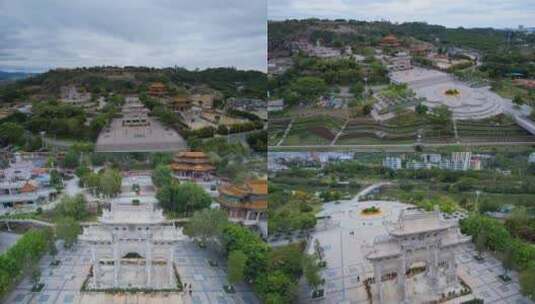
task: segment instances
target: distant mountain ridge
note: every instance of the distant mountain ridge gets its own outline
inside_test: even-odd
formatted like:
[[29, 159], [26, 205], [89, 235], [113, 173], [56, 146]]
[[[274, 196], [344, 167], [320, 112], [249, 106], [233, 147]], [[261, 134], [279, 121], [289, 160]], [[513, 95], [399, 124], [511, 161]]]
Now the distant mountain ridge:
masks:
[[7, 80], [15, 80], [24, 79], [37, 74], [35, 73], [15, 72], [11, 72], [1, 71], [0, 69], [0, 81]]

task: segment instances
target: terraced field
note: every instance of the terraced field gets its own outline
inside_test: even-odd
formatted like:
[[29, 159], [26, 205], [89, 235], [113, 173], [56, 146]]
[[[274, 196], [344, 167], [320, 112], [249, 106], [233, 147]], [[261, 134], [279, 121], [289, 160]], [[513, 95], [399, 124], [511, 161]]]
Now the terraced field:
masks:
[[269, 129], [268, 138], [268, 145], [273, 146], [277, 145], [284, 133], [291, 120], [291, 118], [281, 118], [279, 119], [270, 119], [269, 122], [269, 126], [268, 131]]
[[332, 140], [343, 125], [344, 121], [338, 118], [322, 115], [320, 116], [314, 116], [301, 118], [297, 118], [294, 123], [292, 128], [283, 144], [284, 145], [300, 145], [323, 144], [328, 145]]
[[[457, 131], [457, 139], [455, 135], [455, 131], [452, 123], [440, 124], [434, 122], [423, 116], [417, 115], [413, 112], [407, 112], [386, 121], [378, 122], [370, 118], [355, 118], [348, 121], [346, 127], [336, 141], [334, 145], [364, 145], [387, 144], [442, 143], [505, 142], [535, 142], [535, 137], [519, 126], [510, 118], [503, 115], [481, 120], [460, 120], [456, 121]], [[296, 119], [286, 139], [282, 144], [283, 146], [312, 145], [329, 145], [346, 122], [342, 119], [323, 115]], [[288, 119], [270, 122], [270, 145], [276, 145], [281, 138], [289, 122]]]
[[349, 144], [392, 144], [413, 143], [417, 141], [419, 134], [422, 141], [429, 142], [452, 142], [454, 139], [454, 133], [451, 125], [434, 125], [424, 120], [409, 121], [402, 123], [398, 121], [387, 121], [381, 124], [371, 119], [353, 119], [348, 124], [342, 135], [338, 139], [336, 143], [340, 145]]
[[476, 121], [458, 121], [457, 126], [458, 134], [462, 142], [489, 141], [517, 142], [524, 141], [535, 141], [535, 137], [524, 129], [517, 125], [515, 122], [508, 118], [503, 116], [500, 116], [496, 118]]

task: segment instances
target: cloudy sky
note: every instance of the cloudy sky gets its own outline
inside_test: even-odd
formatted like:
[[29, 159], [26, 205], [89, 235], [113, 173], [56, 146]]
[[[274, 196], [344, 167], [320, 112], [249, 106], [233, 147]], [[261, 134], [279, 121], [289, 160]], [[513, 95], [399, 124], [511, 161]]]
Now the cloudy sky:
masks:
[[104, 65], [140, 65], [160, 67], [177, 65], [191, 69], [211, 67], [230, 66], [242, 69], [266, 70], [266, 25], [267, 13], [266, 0], [76, 0], [0, 0], [0, 70], [17, 71], [44, 71], [50, 68]]
[[431, 24], [438, 24], [450, 27], [494, 27], [498, 28], [515, 27], [521, 24], [525, 26], [535, 26], [535, 0], [269, 0], [268, 17], [273, 20], [282, 20], [292, 18], [300, 19], [313, 17], [334, 19], [335, 18], [347, 18], [362, 20], [375, 20], [386, 19], [394, 22], [417, 21], [425, 21]]

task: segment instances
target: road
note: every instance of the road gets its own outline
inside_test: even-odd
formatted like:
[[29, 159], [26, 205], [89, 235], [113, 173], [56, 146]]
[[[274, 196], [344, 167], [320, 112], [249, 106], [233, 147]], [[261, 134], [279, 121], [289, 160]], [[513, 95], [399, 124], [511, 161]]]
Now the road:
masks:
[[382, 187], [392, 185], [392, 183], [390, 182], [378, 182], [380, 183], [373, 184], [369, 186], [358, 192], [356, 196], [350, 201], [353, 202], [357, 202], [361, 199], [360, 198], [369, 194], [375, 190]]
[[366, 144], [360, 145], [337, 145], [333, 146], [325, 145], [306, 145], [284, 146], [269, 146], [268, 148], [270, 152], [283, 151], [309, 151], [313, 150], [318, 151], [333, 151], [349, 150], [353, 152], [359, 152], [359, 150], [367, 152], [379, 151], [402, 152], [414, 152], [417, 145], [423, 148], [435, 148], [446, 147], [463, 146], [467, 147], [476, 146], [503, 146], [526, 145], [535, 145], [535, 138], [534, 141], [516, 142], [480, 142], [458, 143], [431, 143], [409, 144], [389, 144], [367, 145]]

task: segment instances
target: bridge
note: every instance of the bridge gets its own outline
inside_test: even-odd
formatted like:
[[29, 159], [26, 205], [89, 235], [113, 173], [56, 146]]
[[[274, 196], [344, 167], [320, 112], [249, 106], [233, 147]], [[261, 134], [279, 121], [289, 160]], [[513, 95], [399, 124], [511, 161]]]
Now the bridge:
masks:
[[516, 123], [523, 128], [532, 134], [535, 135], [535, 122], [534, 122], [527, 118], [519, 115], [513, 115], [513, 117]]

